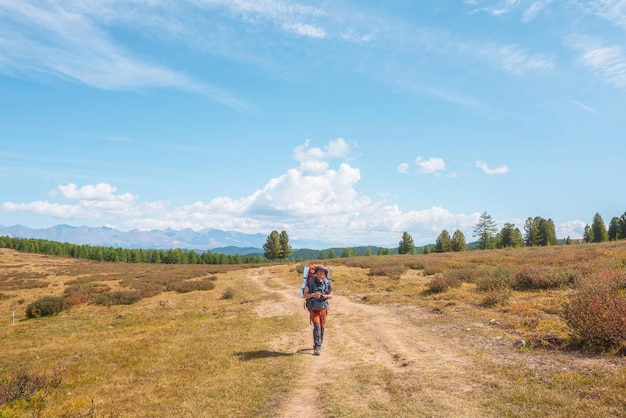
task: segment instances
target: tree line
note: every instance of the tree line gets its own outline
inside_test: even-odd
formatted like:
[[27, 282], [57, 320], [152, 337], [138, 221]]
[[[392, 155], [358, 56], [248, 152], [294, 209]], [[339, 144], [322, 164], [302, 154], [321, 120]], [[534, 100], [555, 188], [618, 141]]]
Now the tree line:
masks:
[[619, 217], [613, 217], [609, 223], [608, 229], [599, 213], [596, 213], [591, 224], [591, 225], [586, 224], [583, 235], [583, 240], [586, 242], [596, 242], [613, 241], [626, 239], [626, 212]]
[[[558, 244], [554, 222], [550, 219], [545, 219], [539, 216], [527, 218], [524, 224], [524, 234], [513, 223], [505, 223], [502, 229], [498, 231], [497, 224], [485, 210], [481, 215], [473, 229], [474, 237], [478, 239], [475, 246], [479, 249], [511, 248], [529, 246], [546, 246]], [[584, 227], [583, 242], [589, 243], [619, 240], [626, 239], [626, 212], [619, 217], [613, 217], [607, 228], [600, 214], [596, 213], [591, 224]], [[451, 237], [447, 230], [443, 230], [432, 247], [424, 246], [422, 252], [426, 253], [433, 252], [450, 252], [467, 251], [467, 246], [464, 234], [459, 230], [455, 231]], [[398, 246], [398, 254], [417, 254], [417, 249], [409, 232], [404, 232]], [[573, 242], [569, 236], [563, 242], [568, 245]]]
[[[40, 239], [5, 237], [0, 237], [0, 248], [8, 248], [26, 252], [114, 262], [170, 264], [257, 264], [272, 261], [292, 260], [293, 252], [287, 232], [274, 230], [269, 234], [263, 247], [263, 255], [230, 255], [208, 251], [200, 253], [193, 250], [171, 249], [133, 249], [65, 243]], [[507, 223], [498, 231], [497, 224], [485, 210], [472, 230], [477, 241], [470, 246], [481, 249], [510, 248], [528, 246], [544, 246], [558, 244], [554, 221], [537, 216], [526, 220], [524, 224], [524, 234], [513, 223]], [[600, 214], [596, 213], [591, 224], [584, 227], [583, 242], [600, 242], [626, 239], [626, 212], [619, 217], [613, 217], [607, 228]], [[420, 250], [423, 254], [466, 251], [470, 247], [463, 233], [457, 229], [451, 234], [445, 229], [438, 236], [434, 245], [426, 245]], [[402, 236], [397, 249], [397, 254], [417, 254], [417, 248], [410, 234], [405, 231]], [[341, 257], [368, 256], [374, 253], [369, 245], [361, 255], [356, 248], [347, 247], [342, 250]], [[317, 259], [332, 259], [338, 257], [334, 248], [319, 251]], [[392, 253], [391, 248], [377, 247], [376, 255], [387, 255]], [[574, 242], [567, 236], [565, 245]]]
[[[292, 260], [293, 250], [289, 240], [288, 233], [284, 230], [279, 233], [276, 229], [269, 234], [263, 247], [265, 258], [271, 261], [279, 261]], [[341, 248], [332, 248], [320, 250], [317, 255], [312, 257], [320, 260], [360, 256], [371, 256], [374, 252], [371, 246], [368, 246], [363, 249], [349, 247]], [[382, 247], [375, 247], [377, 255], [386, 255], [391, 254], [391, 249]], [[337, 255], [337, 251], [341, 251], [341, 255]]]
[[254, 256], [230, 255], [208, 251], [200, 253], [192, 250], [183, 250], [179, 248], [166, 250], [158, 249], [128, 249], [116, 247], [94, 246], [79, 244], [64, 243], [40, 239], [24, 238], [17, 238], [5, 236], [0, 238], [0, 248], [8, 248], [23, 252], [35, 253], [75, 258], [87, 259], [97, 261], [137, 263], [172, 264], [254, 264], [268, 262], [263, 256]]

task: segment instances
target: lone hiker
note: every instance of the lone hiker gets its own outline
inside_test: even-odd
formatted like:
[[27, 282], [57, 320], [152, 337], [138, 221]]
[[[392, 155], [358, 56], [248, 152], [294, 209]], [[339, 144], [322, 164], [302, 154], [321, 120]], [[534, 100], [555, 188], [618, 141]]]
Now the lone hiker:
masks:
[[304, 297], [306, 300], [308, 309], [310, 313], [310, 317], [313, 327], [314, 355], [319, 355], [322, 348], [324, 333], [324, 329], [326, 321], [328, 308], [328, 299], [333, 298], [331, 282], [327, 278], [328, 270], [323, 266], [315, 266], [314, 278], [308, 282], [304, 290]]

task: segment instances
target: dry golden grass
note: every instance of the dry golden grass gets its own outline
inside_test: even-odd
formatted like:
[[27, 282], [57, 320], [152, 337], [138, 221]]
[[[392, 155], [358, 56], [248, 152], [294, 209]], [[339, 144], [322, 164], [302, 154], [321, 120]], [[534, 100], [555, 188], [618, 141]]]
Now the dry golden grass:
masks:
[[[35, 412], [43, 416], [215, 416], [252, 415], [289, 388], [289, 382], [296, 377], [296, 357], [263, 349], [274, 335], [302, 328], [293, 317], [259, 319], [252, 308], [265, 297], [246, 279], [247, 269], [219, 273], [216, 289], [179, 294], [169, 292], [145, 299], [134, 305], [105, 307], [92, 305], [78, 305], [57, 316], [24, 321], [24, 313], [16, 310], [18, 321], [14, 326], [10, 326], [10, 311], [25, 307], [28, 302], [46, 293], [62, 294], [62, 283], [72, 276], [48, 274], [49, 289], [22, 289], [0, 303], [3, 326], [0, 330], [3, 351], [0, 380], [20, 370], [44, 371], [60, 365], [66, 370], [60, 387], [44, 399], [34, 398], [27, 401], [16, 402], [1, 409], [0, 416], [25, 416]], [[11, 253], [11, 257], [24, 258], [30, 269], [47, 269], [85, 274], [85, 270], [71, 268], [75, 260], [57, 259], [51, 260], [41, 256]], [[146, 277], [158, 274], [216, 274], [212, 266], [190, 269], [180, 266], [164, 269], [160, 266], [137, 266]], [[107, 263], [87, 263], [91, 275], [96, 274], [123, 280], [138, 272], [132, 270], [124, 274], [117, 270], [120, 266]], [[236, 296], [230, 301], [221, 296], [227, 287], [237, 288]], [[8, 270], [7, 251], [1, 253], [4, 268]], [[17, 304], [18, 297], [25, 302]]]
[[[0, 406], [0, 417], [46, 416], [59, 417], [249, 416], [370, 417], [414, 416], [521, 417], [548, 416], [620, 416], [626, 408], [626, 360], [611, 351], [591, 353], [572, 349], [570, 331], [560, 316], [569, 294], [594, 274], [626, 268], [626, 243], [614, 244], [406, 256], [362, 257], [332, 260], [336, 298], [332, 301], [324, 353], [318, 357], [311, 356], [309, 320], [296, 294], [301, 281], [293, 264], [247, 268], [236, 266], [188, 266], [97, 263], [0, 250], [0, 384], [19, 370], [38, 372], [63, 371], [59, 387]], [[44, 295], [61, 295], [69, 283], [98, 284], [118, 289], [135, 280], [150, 282], [167, 278], [200, 279], [216, 275], [215, 289], [184, 293], [164, 292], [125, 306], [76, 305], [56, 316], [25, 320], [24, 307]], [[514, 290], [490, 307], [483, 306], [485, 295], [475, 284], [504, 266], [514, 271], [528, 264], [565, 271], [580, 271], [577, 285], [538, 290]], [[441, 292], [432, 292], [428, 285], [435, 276], [449, 274], [461, 282]], [[17, 324], [11, 325], [10, 312], [16, 312]]]

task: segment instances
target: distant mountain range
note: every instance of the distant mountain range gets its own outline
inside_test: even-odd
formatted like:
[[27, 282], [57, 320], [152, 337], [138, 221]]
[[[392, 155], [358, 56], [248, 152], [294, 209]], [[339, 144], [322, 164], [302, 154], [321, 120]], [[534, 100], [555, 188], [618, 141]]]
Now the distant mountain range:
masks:
[[[16, 225], [7, 227], [0, 225], [0, 236], [7, 236], [17, 238], [29, 238], [83, 245], [126, 248], [157, 249], [166, 249], [177, 248], [200, 251], [208, 251], [229, 255], [263, 255], [263, 247], [269, 234], [248, 234], [232, 231], [226, 231], [209, 229], [198, 231], [187, 229], [178, 231], [170, 229], [145, 231], [133, 230], [125, 232], [117, 229], [106, 227], [98, 227], [59, 225], [42, 229], [34, 229], [20, 225]], [[331, 247], [326, 243], [316, 241], [290, 240], [294, 259], [314, 259], [318, 257], [322, 249], [334, 251], [337, 256], [341, 256], [343, 248], [335, 246]], [[364, 255], [369, 251], [376, 254], [380, 247], [361, 247], [350, 247], [355, 250], [358, 255]], [[396, 252], [396, 248], [391, 251]]]
[[[107, 227], [98, 227], [59, 225], [43, 229], [33, 229], [19, 225], [6, 227], [0, 225], [0, 236], [7, 236], [19, 238], [32, 238], [83, 245], [106, 246], [126, 248], [161, 249], [177, 248], [203, 251], [210, 250], [214, 252], [229, 254], [242, 254], [263, 253], [263, 245], [267, 239], [267, 235], [259, 234], [247, 234], [233, 231], [209, 230], [195, 231], [191, 229], [186, 229], [178, 231], [170, 229], [145, 231], [133, 230], [127, 232]], [[293, 248], [295, 243], [291, 242]]]

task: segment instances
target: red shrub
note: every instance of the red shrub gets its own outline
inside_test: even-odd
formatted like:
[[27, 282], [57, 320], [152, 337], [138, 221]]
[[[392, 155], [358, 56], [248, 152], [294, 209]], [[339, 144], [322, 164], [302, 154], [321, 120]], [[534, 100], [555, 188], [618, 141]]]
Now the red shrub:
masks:
[[587, 288], [571, 296], [565, 306], [563, 314], [565, 321], [572, 329], [575, 336], [588, 346], [607, 348], [621, 345], [626, 343], [626, 296], [624, 292], [613, 287], [600, 285]]

